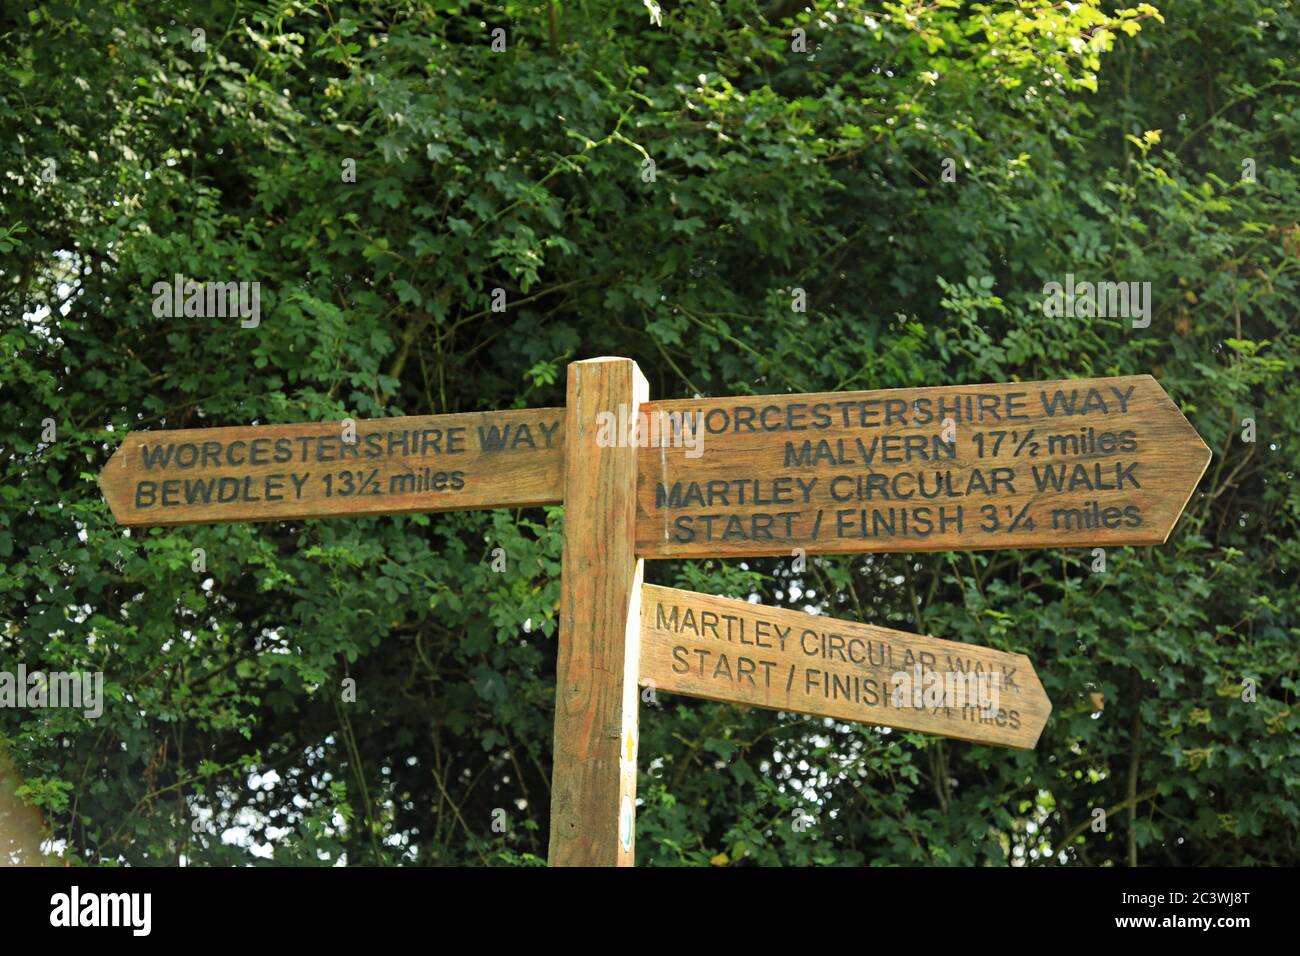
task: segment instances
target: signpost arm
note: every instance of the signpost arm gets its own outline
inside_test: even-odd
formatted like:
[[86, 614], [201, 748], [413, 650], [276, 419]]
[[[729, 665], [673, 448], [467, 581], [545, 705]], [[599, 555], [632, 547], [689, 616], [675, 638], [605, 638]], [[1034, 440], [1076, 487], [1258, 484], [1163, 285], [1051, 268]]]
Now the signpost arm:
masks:
[[633, 864], [638, 727], [639, 629], [642, 564], [635, 556], [636, 484], [636, 447], [628, 441], [627, 423], [636, 423], [640, 405], [648, 400], [648, 384], [633, 360], [603, 357], [568, 365], [564, 464], [564, 528], [549, 858], [551, 866], [629, 866]]

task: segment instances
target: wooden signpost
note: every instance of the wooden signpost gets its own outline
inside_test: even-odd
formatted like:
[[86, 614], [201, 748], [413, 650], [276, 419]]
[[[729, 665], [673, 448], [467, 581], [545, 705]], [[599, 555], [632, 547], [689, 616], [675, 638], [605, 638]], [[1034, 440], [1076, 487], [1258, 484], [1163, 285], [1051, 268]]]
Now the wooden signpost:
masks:
[[1086, 380], [657, 402], [647, 410], [703, 429], [701, 454], [690, 458], [679, 449], [643, 448], [638, 464], [637, 551], [647, 558], [789, 555], [795, 547], [810, 553], [916, 551], [1157, 544], [1165, 541], [1208, 464], [1211, 453], [1173, 402], [1150, 375]]
[[128, 435], [99, 476], [115, 520], [133, 527], [386, 514], [565, 503], [550, 841], [551, 865], [632, 865], [634, 848], [639, 683], [669, 692], [1027, 749], [1035, 746], [1052, 707], [1030, 661], [1023, 655], [642, 583], [642, 558], [1153, 544], [1166, 540], [1209, 462], [1210, 451], [1160, 386], [1149, 376], [1054, 382], [649, 402], [647, 383], [631, 359], [603, 358], [570, 364], [565, 407], [341, 422], [144, 432]]
[[551, 865], [632, 865], [638, 730], [638, 647], [642, 564], [634, 554], [636, 448], [601, 441], [598, 432], [602, 416], [617, 415], [620, 406], [634, 414], [649, 394], [646, 381], [633, 361], [615, 358], [573, 363], [568, 370], [565, 426], [572, 437], [565, 452], [564, 498], [566, 502], [563, 549], [549, 858]]
[[986, 744], [1033, 749], [1052, 707], [1027, 656], [894, 630], [653, 585], [643, 585], [641, 603], [641, 684], [660, 691], [929, 733]]
[[374, 420], [137, 432], [127, 436], [100, 474], [100, 485], [116, 520], [122, 525], [147, 527], [220, 522], [243, 522], [555, 504], [562, 501], [564, 408], [546, 408]]

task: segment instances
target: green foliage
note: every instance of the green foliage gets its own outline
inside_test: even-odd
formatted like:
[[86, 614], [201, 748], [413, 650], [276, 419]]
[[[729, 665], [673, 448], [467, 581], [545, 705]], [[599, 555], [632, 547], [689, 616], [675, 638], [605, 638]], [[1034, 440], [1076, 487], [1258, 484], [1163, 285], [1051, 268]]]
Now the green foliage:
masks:
[[[563, 404], [565, 362], [602, 353], [636, 358], [658, 398], [1154, 373], [1216, 453], [1168, 545], [1110, 551], [1105, 575], [1069, 550], [815, 559], [799, 574], [782, 561], [653, 563], [649, 579], [1028, 653], [1056, 707], [1036, 751], [1023, 753], [669, 696], [643, 707], [637, 861], [646, 864], [1223, 864], [1295, 861], [1300, 828], [1295, 409], [1300, 398], [1294, 304], [1300, 291], [1300, 69], [1293, 54], [1300, 18], [1291, 2], [1180, 0], [1110, 12], [1094, 3], [789, 4], [740, 0], [520, 2], [113, 3], [48, 0], [0, 12], [0, 667], [104, 671], [108, 703], [98, 722], [69, 711], [0, 711], [0, 734], [67, 856], [83, 863], [538, 864], [547, 852], [561, 509], [125, 531], [114, 524], [93, 479], [125, 431]], [[1065, 276], [1152, 283], [1152, 326], [1044, 315], [1042, 286]], [[153, 316], [151, 286], [174, 276], [261, 283], [262, 324]], [[1239, 440], [1245, 417], [1258, 423], [1257, 443]], [[791, 311], [792, 289], [807, 291], [808, 312]], [[505, 289], [509, 312], [491, 311], [492, 290]], [[1089, 829], [1094, 808], [1108, 811], [1106, 832]], [[506, 51], [492, 52], [491, 28], [506, 30]]]

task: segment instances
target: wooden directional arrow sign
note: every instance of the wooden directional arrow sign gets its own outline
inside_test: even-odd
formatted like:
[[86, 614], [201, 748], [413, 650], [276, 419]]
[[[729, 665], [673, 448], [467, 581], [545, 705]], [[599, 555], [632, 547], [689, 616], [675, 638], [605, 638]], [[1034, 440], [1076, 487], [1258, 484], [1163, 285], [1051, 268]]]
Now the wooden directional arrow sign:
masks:
[[637, 554], [650, 558], [789, 554], [797, 547], [809, 552], [883, 552], [1147, 544], [1165, 542], [1209, 462], [1210, 451], [1159, 384], [1150, 375], [1082, 380], [650, 402], [642, 410], [662, 422], [659, 446], [641, 447], [638, 457]]
[[634, 858], [638, 680], [659, 690], [1027, 749], [1034, 747], [1052, 707], [1026, 656], [641, 583], [642, 558], [849, 552], [1152, 544], [1165, 541], [1210, 460], [1209, 450], [1159, 385], [1149, 376], [1054, 382], [649, 402], [645, 379], [629, 359], [605, 358], [569, 364], [567, 407], [290, 425], [211, 428], [129, 434], [99, 476], [116, 521], [139, 527], [566, 504], [549, 860], [554, 865], [629, 865]]
[[563, 495], [563, 408], [521, 410], [364, 420], [349, 428], [339, 422], [130, 433], [100, 474], [100, 484], [115, 518], [122, 525], [146, 527], [219, 522], [276, 520], [343, 515], [385, 514], [560, 503]]
[[893, 630], [652, 585], [643, 585], [641, 593], [640, 683], [660, 691], [923, 732], [981, 743], [1025, 749], [1034, 748], [1052, 707], [1027, 656]]

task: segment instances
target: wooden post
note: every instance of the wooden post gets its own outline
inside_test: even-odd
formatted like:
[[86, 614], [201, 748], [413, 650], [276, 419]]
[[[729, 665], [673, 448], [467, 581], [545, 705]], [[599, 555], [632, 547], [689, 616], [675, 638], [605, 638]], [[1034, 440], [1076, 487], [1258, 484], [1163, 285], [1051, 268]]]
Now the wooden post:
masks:
[[640, 601], [643, 563], [635, 557], [637, 447], [629, 442], [628, 424], [637, 422], [641, 404], [648, 401], [648, 383], [634, 362], [624, 358], [597, 358], [568, 365], [564, 463], [564, 529], [549, 860], [551, 866], [631, 866], [634, 860]]

